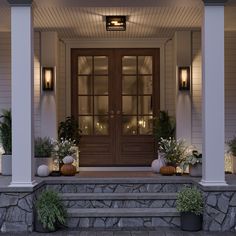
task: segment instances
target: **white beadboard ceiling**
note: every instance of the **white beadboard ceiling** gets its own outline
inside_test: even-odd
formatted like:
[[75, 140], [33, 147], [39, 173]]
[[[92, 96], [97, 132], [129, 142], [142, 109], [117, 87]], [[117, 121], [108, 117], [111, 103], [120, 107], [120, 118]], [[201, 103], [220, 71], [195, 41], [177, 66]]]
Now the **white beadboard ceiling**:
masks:
[[[119, 38], [171, 38], [176, 30], [200, 29], [201, 25], [203, 10], [203, 5], [202, 0], [113, 0], [34, 0], [34, 21], [35, 29], [41, 31], [57, 31], [61, 39], [71, 39], [75, 38], [88, 39]], [[127, 24], [127, 30], [124, 32], [106, 32], [104, 19], [106, 15], [126, 15], [128, 19]], [[236, 0], [230, 0], [225, 9], [225, 22], [226, 30], [236, 30]], [[0, 31], [10, 31], [10, 8], [6, 0], [0, 0]]]

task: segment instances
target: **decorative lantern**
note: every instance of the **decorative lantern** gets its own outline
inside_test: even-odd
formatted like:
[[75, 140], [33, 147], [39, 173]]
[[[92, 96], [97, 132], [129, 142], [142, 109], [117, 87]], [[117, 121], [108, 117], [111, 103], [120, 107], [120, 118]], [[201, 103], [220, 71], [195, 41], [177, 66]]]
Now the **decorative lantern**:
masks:
[[190, 67], [179, 67], [178, 71], [179, 81], [179, 90], [182, 91], [189, 91], [190, 89]]
[[106, 30], [109, 31], [125, 31], [126, 29], [126, 16], [106, 16]]
[[54, 68], [52, 67], [43, 67], [42, 72], [42, 87], [43, 91], [53, 91], [54, 89]]

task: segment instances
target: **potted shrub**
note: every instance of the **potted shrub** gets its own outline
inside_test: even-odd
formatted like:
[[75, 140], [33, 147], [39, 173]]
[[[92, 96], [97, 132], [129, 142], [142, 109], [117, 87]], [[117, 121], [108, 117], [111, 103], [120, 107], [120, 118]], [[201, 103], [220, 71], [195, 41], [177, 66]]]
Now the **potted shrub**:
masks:
[[179, 166], [185, 171], [188, 166], [189, 166], [189, 172], [190, 176], [194, 177], [198, 177], [202, 176], [202, 154], [200, 153], [196, 150], [191, 150], [186, 156], [186, 157]]
[[185, 187], [178, 193], [177, 198], [177, 209], [180, 213], [181, 223], [181, 229], [185, 231], [198, 231], [202, 229], [202, 223], [203, 219], [202, 215], [203, 211], [203, 197], [200, 191], [198, 190], [194, 187]]
[[227, 143], [229, 147], [229, 151], [231, 154], [232, 155], [233, 155], [232, 161], [233, 167], [233, 173], [236, 173], [236, 137], [234, 137], [234, 138], [227, 142]]
[[64, 226], [66, 221], [66, 211], [64, 206], [61, 201], [58, 194], [54, 191], [46, 190], [47, 191], [43, 191], [39, 197], [36, 202], [35, 209], [35, 218], [34, 223], [35, 231], [39, 232], [43, 232], [43, 233], [56, 231], [60, 226]]
[[41, 137], [37, 137], [35, 140], [35, 149], [34, 147], [35, 155], [35, 173], [37, 173], [37, 170], [40, 165], [44, 165], [48, 166], [50, 171], [52, 171], [53, 163], [52, 153], [53, 151], [53, 143], [50, 138], [46, 137], [42, 138]]
[[2, 175], [11, 175], [12, 173], [12, 126], [11, 111], [9, 110], [4, 110], [3, 109], [2, 114], [0, 117], [0, 140], [2, 144], [4, 151], [3, 155], [2, 156], [2, 163], [1, 161], [2, 169]]

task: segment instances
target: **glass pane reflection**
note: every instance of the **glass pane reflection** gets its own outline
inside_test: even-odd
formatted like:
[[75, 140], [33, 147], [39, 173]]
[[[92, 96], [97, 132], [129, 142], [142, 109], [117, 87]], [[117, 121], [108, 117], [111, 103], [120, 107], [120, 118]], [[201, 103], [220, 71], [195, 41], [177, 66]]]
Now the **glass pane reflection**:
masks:
[[137, 94], [137, 77], [135, 76], [123, 76], [122, 87], [123, 87], [122, 90], [122, 94]]
[[139, 56], [138, 59], [138, 73], [141, 74], [152, 74], [152, 56]]
[[79, 116], [79, 127], [82, 131], [82, 134], [85, 135], [91, 135], [93, 132], [93, 128], [92, 117], [90, 116]]
[[94, 79], [94, 94], [100, 94], [100, 95], [104, 94], [108, 94], [108, 77], [106, 76], [95, 76]]
[[108, 96], [95, 96], [94, 99], [94, 114], [99, 115], [103, 115], [108, 113]]
[[140, 76], [139, 79], [138, 88], [139, 86], [139, 94], [152, 94], [152, 76]]
[[108, 135], [109, 121], [108, 117], [106, 116], [95, 116], [94, 119], [94, 124], [95, 134], [98, 135]]
[[123, 114], [127, 114], [129, 115], [133, 114], [137, 114], [137, 97], [135, 96], [123, 96], [122, 99], [122, 104]]
[[152, 106], [152, 96], [139, 96], [138, 104], [139, 110], [139, 114], [142, 114], [140, 115], [144, 114], [148, 115], [153, 113], [152, 108], [153, 104]]
[[79, 115], [84, 115], [91, 114], [92, 116], [93, 110], [93, 97], [91, 96], [79, 96], [78, 99], [78, 109]]
[[79, 56], [78, 59], [78, 74], [92, 74], [92, 56]]
[[122, 126], [123, 134], [126, 135], [137, 135], [137, 117], [135, 116], [123, 116], [122, 119]]
[[137, 72], [137, 63], [136, 56], [126, 56], [122, 57], [122, 73], [125, 74], [136, 74]]
[[94, 59], [94, 74], [97, 75], [103, 74], [104, 75], [108, 74], [108, 57], [106, 56], [95, 56]]
[[92, 77], [90, 76], [79, 76], [78, 79], [78, 94], [83, 95], [93, 94], [92, 93]]
[[144, 117], [139, 117], [138, 124], [139, 130], [139, 134], [144, 135], [151, 135], [153, 132], [153, 120], [152, 116], [142, 116]]

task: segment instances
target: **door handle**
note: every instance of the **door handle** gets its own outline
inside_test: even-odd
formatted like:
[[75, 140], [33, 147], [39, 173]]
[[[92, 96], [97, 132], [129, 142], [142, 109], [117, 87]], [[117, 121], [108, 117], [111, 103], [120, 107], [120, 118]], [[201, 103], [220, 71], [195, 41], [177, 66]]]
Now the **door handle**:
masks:
[[121, 111], [119, 109], [116, 114], [119, 115], [121, 114]]

